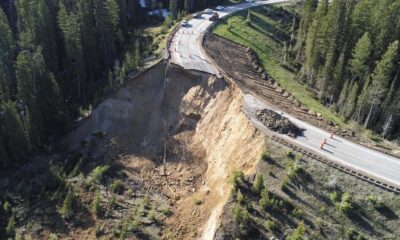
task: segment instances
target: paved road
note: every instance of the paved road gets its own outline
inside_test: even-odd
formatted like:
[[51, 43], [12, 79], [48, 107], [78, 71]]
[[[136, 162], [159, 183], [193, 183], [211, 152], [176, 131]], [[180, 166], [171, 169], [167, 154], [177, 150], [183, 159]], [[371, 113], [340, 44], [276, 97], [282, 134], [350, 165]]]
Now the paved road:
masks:
[[[217, 69], [212, 66], [202, 48], [202, 35], [213, 22], [208, 20], [211, 14], [202, 14], [201, 18], [188, 20], [188, 25], [180, 28], [173, 38], [170, 49], [172, 62], [185, 68], [186, 69], [197, 70], [213, 74], [218, 73]], [[252, 6], [256, 6], [274, 3], [285, 2], [289, 0], [269, 0], [267, 1], [258, 1], [250, 5], [246, 3], [230, 6], [221, 11], [213, 11], [218, 13], [221, 18], [235, 12], [248, 8]]]
[[[298, 119], [293, 117], [266, 103], [260, 99], [247, 93], [244, 97], [244, 112], [257, 128], [266, 134], [270, 131], [257, 119], [256, 114], [257, 110], [261, 110], [266, 108], [274, 110], [287, 118], [299, 127], [305, 130], [303, 136], [299, 136], [295, 139], [289, 137], [285, 135], [280, 135], [280, 136], [301, 146], [337, 162], [339, 164], [350, 168], [362, 173], [379, 178], [383, 181], [396, 186], [400, 186], [400, 160], [390, 156], [354, 143], [335, 135], [333, 139], [330, 139], [330, 133], [320, 129]], [[325, 137], [327, 140], [327, 144], [325, 144], [323, 150], [319, 148], [321, 143]]]
[[[303, 136], [293, 139], [283, 135], [286, 139], [320, 154], [344, 166], [346, 166], [365, 174], [365, 173], [375, 178], [392, 185], [400, 187], [400, 159], [372, 150], [357, 144], [338, 137], [334, 139], [329, 139], [329, 133], [297, 119], [285, 113], [281, 114], [286, 116], [294, 123], [305, 130]], [[173, 62], [187, 69], [198, 70], [214, 74], [218, 71], [209, 61], [202, 48], [202, 35], [212, 23], [208, 19], [211, 15], [203, 14], [203, 18], [199, 19], [193, 19], [188, 22], [189, 26], [181, 28], [174, 36], [170, 51], [172, 52], [171, 58]], [[281, 111], [275, 107], [247, 93], [244, 98], [245, 99], [244, 112], [258, 129], [266, 133], [269, 132], [256, 117], [254, 112], [266, 108], [270, 108], [280, 113]], [[221, 17], [242, 9], [249, 8], [249, 3], [232, 6], [218, 12]], [[252, 6], [287, 1], [285, 0], [271, 0], [267, 1], [260, 1]], [[325, 145], [325, 150], [320, 150], [320, 144], [324, 138], [328, 138], [328, 145]]]

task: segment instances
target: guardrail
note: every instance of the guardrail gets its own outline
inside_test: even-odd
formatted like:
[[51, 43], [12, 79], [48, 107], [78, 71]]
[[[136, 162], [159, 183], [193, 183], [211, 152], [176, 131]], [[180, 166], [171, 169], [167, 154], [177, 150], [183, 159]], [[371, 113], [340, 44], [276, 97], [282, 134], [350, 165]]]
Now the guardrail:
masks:
[[326, 164], [339, 170], [346, 173], [356, 177], [357, 178], [382, 188], [391, 192], [400, 193], [400, 188], [399, 188], [388, 183], [385, 183], [372, 177], [349, 168], [341, 165], [333, 161], [311, 152], [293, 143], [291, 143], [285, 139], [276, 135], [272, 135], [271, 139], [292, 149], [295, 151], [305, 155], [316, 160]]
[[[272, 133], [271, 139], [290, 148], [311, 158], [326, 164], [339, 170], [346, 173], [351, 175], [366, 182], [370, 183], [383, 189], [395, 193], [400, 194], [400, 188], [389, 183], [386, 183], [381, 180], [375, 179], [375, 178], [349, 168], [347, 166], [343, 166], [333, 161], [311, 152], [293, 143], [288, 142], [287, 140]], [[229, 77], [226, 72], [222, 69], [208, 56], [207, 52], [202, 49], [204, 53], [210, 60], [210, 61], [228, 81], [233, 83], [238, 84], [238, 83]], [[209, 31], [221, 20], [219, 20], [212, 23], [201, 36], [201, 41], [203, 45], [206, 34], [209, 34]], [[223, 19], [232, 15], [230, 14], [219, 19]], [[243, 92], [243, 86], [239, 86]]]

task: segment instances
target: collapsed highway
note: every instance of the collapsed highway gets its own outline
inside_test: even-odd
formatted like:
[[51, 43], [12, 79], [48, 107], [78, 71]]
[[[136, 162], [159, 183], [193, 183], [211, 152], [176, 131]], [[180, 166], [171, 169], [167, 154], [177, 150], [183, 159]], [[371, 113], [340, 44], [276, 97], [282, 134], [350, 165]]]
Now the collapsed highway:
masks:
[[[400, 170], [400, 163], [399, 159], [383, 153], [365, 147], [337, 136], [333, 139], [329, 139], [331, 133], [313, 126], [290, 115], [270, 103], [265, 101], [248, 89], [242, 88], [243, 91], [248, 92], [244, 97], [244, 106], [243, 110], [248, 117], [259, 130], [266, 132], [266, 127], [262, 125], [255, 115], [256, 111], [266, 108], [273, 109], [280, 113], [305, 130], [303, 136], [294, 139], [286, 136], [282, 136], [290, 142], [296, 143], [306, 149], [321, 155], [342, 166], [347, 167], [371, 178], [383, 182], [385, 186], [391, 186], [390, 190], [399, 191], [400, 185], [400, 178], [398, 174]], [[207, 14], [203, 14], [201, 18], [190, 19], [187, 26], [179, 28], [173, 36], [169, 50], [171, 54], [171, 61], [176, 64], [181, 66], [185, 69], [192, 70], [196, 70], [212, 74], [223, 73], [224, 69], [213, 63], [215, 61], [203, 50], [203, 38], [214, 23], [208, 20], [211, 15]], [[284, 2], [286, 1], [278, 0], [276, 1], [259, 1], [250, 6], [249, 4], [241, 4], [234, 6], [228, 7], [221, 11], [216, 11], [221, 17], [225, 17], [233, 13], [247, 8], [252, 6]], [[327, 138], [329, 142], [321, 149], [321, 142]], [[237, 78], [231, 80], [237, 83]]]

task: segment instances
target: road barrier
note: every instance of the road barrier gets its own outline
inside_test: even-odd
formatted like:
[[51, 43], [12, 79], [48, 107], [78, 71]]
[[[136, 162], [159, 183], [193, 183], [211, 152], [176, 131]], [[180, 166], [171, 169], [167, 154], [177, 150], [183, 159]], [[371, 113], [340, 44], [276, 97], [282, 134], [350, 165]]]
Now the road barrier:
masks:
[[311, 158], [312, 158], [326, 164], [339, 170], [346, 173], [356, 177], [357, 178], [372, 184], [381, 188], [385, 190], [399, 194], [400, 194], [400, 188], [399, 188], [388, 183], [385, 183], [380, 180], [379, 180], [356, 171], [345, 166], [340, 165], [333, 161], [311, 152], [295, 144], [291, 143], [285, 139], [276, 135], [272, 135], [271, 139], [292, 149]]

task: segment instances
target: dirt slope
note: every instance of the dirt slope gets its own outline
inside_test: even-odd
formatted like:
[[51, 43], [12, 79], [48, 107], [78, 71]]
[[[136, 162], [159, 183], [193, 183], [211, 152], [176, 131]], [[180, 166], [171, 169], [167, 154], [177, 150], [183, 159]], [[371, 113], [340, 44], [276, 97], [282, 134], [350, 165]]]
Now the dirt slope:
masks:
[[[168, 70], [167, 113], [168, 134], [166, 176], [162, 172], [164, 101], [164, 84], [165, 64], [161, 63], [148, 72], [128, 83], [96, 108], [88, 119], [84, 120], [64, 141], [64, 145], [71, 150], [80, 148], [82, 142], [89, 142], [93, 145], [92, 154], [104, 162], [119, 165], [128, 178], [141, 178], [147, 186], [160, 192], [168, 198], [174, 214], [165, 221], [166, 225], [161, 238], [168, 239], [212, 239], [219, 222], [222, 209], [229, 195], [228, 178], [233, 170], [239, 169], [247, 173], [251, 172], [258, 161], [264, 145], [264, 138], [251, 124], [242, 112], [243, 97], [237, 85], [230, 85], [224, 80], [197, 72], [187, 72], [174, 65]], [[202, 204], [195, 203], [199, 199]], [[104, 137], [98, 137], [99, 133]]]

